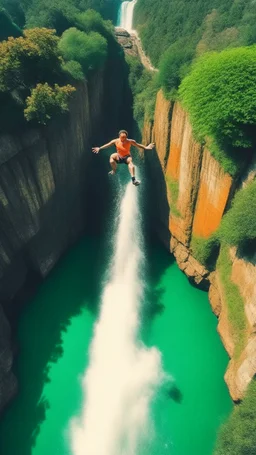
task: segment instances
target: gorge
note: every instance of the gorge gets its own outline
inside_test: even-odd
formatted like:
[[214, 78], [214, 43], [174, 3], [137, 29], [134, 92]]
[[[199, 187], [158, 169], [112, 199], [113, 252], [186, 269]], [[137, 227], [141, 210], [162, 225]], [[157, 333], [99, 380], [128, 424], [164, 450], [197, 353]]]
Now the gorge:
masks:
[[[226, 172], [207, 147], [195, 139], [189, 115], [180, 101], [170, 101], [162, 89], [158, 89], [153, 118], [144, 117], [142, 143], [156, 142], [155, 150], [145, 152], [142, 160], [137, 156], [136, 161], [144, 186], [138, 194], [133, 192], [123, 168], [115, 181], [108, 181], [108, 155], [96, 157], [91, 154], [91, 146], [106, 142], [121, 127], [132, 128], [132, 110], [123, 108], [131, 105], [132, 97], [127, 78], [129, 70], [118, 46], [104, 69], [85, 82], [77, 83], [69, 114], [61, 125], [57, 121], [44, 128], [30, 128], [22, 133], [2, 135], [0, 139], [1, 225], [1, 355], [0, 400], [3, 409], [16, 392], [17, 382], [12, 370], [13, 343], [7, 318], [11, 321], [14, 332], [19, 324], [18, 337], [19, 354], [15, 368], [20, 384], [19, 395], [7, 410], [0, 429], [3, 436], [0, 447], [4, 455], [23, 454], [42, 455], [57, 449], [61, 454], [80, 455], [86, 450], [94, 455], [147, 454], [157, 455], [159, 451], [176, 455], [212, 455], [219, 425], [227, 419], [232, 406], [223, 378], [224, 374], [232, 400], [240, 402], [256, 372], [255, 303], [255, 253], [217, 243], [213, 248], [214, 264], [202, 261], [197, 246], [202, 240], [210, 244], [238, 191], [246, 188], [256, 177], [256, 163], [251, 157], [236, 177]], [[132, 16], [136, 4], [124, 1], [120, 24], [132, 31]], [[237, 330], [230, 311], [230, 293], [236, 296], [242, 323]], [[217, 323], [220, 337], [230, 359], [226, 373], [228, 359], [215, 329]], [[23, 426], [19, 429], [20, 413], [27, 414]], [[210, 304], [217, 318], [211, 312], [205, 291], [209, 291]], [[27, 371], [31, 374], [33, 386], [27, 380]], [[17, 435], [17, 441], [12, 438], [13, 429]], [[182, 273], [175, 266], [173, 255]], [[154, 69], [148, 59], [148, 69]]]

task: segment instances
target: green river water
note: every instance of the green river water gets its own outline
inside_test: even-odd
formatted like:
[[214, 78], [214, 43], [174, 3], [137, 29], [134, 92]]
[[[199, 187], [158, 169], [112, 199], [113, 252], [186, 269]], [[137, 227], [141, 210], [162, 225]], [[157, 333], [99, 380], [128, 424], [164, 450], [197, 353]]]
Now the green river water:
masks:
[[[81, 378], [88, 364], [88, 349], [93, 333], [93, 325], [97, 318], [103, 277], [107, 259], [102, 253], [104, 246], [99, 238], [86, 237], [70, 250], [41, 286], [33, 300], [24, 309], [19, 325], [18, 337], [19, 355], [14, 368], [19, 381], [19, 393], [6, 412], [0, 424], [0, 455], [71, 455], [70, 440], [70, 419], [79, 414], [83, 400]], [[210, 308], [206, 293], [192, 287], [177, 266], [171, 255], [158, 244], [150, 244], [147, 248], [146, 290], [141, 315], [142, 321], [141, 338], [146, 345], [155, 346], [161, 351], [164, 370], [172, 376], [172, 382], [160, 388], [151, 406], [151, 413], [155, 428], [155, 435], [147, 451], [142, 450], [137, 455], [212, 455], [218, 428], [231, 412], [232, 404], [223, 378], [228, 359], [216, 330], [217, 321]]]

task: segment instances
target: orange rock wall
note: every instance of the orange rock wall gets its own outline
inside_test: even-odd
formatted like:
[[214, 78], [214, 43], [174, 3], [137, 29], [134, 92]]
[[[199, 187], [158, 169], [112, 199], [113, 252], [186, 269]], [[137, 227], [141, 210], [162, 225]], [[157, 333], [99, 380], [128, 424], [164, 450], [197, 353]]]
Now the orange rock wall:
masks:
[[193, 235], [200, 237], [207, 238], [218, 228], [226, 206], [232, 183], [232, 179], [230, 175], [224, 172], [220, 165], [211, 155], [209, 151], [206, 149], [204, 150], [200, 176], [200, 183], [194, 217], [193, 228]]
[[170, 146], [170, 150], [166, 170], [166, 178], [178, 182], [178, 198], [176, 208], [180, 214], [179, 218], [172, 213], [172, 205], [170, 199], [170, 218], [169, 227], [172, 234], [176, 239], [186, 246], [189, 246], [192, 227], [194, 206], [199, 182], [201, 157], [202, 153], [201, 145], [194, 140], [192, 130], [188, 116], [182, 108], [179, 103], [176, 103], [173, 110], [172, 124]]
[[163, 170], [165, 169], [167, 159], [169, 151], [169, 141], [171, 126], [171, 119], [170, 121], [172, 105], [170, 101], [166, 100], [163, 94], [162, 90], [160, 90], [157, 95], [155, 112], [154, 121], [154, 139], [158, 156]]

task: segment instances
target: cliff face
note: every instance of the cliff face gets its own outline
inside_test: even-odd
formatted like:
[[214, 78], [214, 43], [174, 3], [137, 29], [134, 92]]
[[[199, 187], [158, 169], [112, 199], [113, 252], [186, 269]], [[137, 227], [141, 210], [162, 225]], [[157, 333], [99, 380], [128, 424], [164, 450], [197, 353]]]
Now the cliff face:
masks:
[[[237, 400], [241, 398], [250, 380], [256, 372], [256, 341], [255, 336], [256, 312], [255, 308], [256, 294], [256, 269], [255, 264], [231, 254], [232, 266], [232, 273], [230, 278], [236, 285], [244, 303], [244, 307], [246, 322], [245, 344], [238, 358], [234, 359], [235, 342], [234, 337], [234, 329], [231, 324], [226, 295], [218, 271], [210, 272], [193, 257], [192, 239], [207, 240], [219, 227], [222, 217], [234, 193], [236, 183], [229, 174], [225, 173], [219, 164], [205, 147], [198, 143], [194, 138], [188, 115], [177, 101], [172, 108], [160, 90], [157, 97], [154, 122], [145, 122], [142, 140], [146, 142], [155, 141], [157, 150], [145, 154], [145, 161], [146, 169], [152, 179], [157, 183], [154, 188], [155, 196], [151, 194], [154, 205], [153, 225], [158, 236], [174, 255], [180, 268], [188, 276], [189, 280], [205, 290], [209, 289], [209, 297], [213, 310], [218, 317], [218, 329], [224, 345], [231, 358], [225, 378], [233, 399]], [[246, 178], [248, 181], [255, 178], [255, 164], [248, 171]]]
[[[46, 127], [28, 130], [15, 135], [4, 135], [0, 137], [0, 304], [0, 363], [0, 411], [15, 392], [17, 384], [11, 372], [12, 357], [9, 326], [1, 306], [10, 320], [16, 315], [18, 306], [27, 298], [43, 277], [47, 275], [67, 248], [74, 243], [85, 229], [89, 230], [93, 228], [94, 232], [101, 229], [108, 202], [106, 156], [99, 156], [91, 153], [91, 148], [109, 139], [109, 135], [115, 135], [120, 125], [124, 100], [121, 96], [115, 98], [113, 91], [120, 90], [125, 83], [122, 75], [119, 88], [118, 83], [106, 89], [105, 85], [111, 76], [111, 72], [116, 65], [120, 67], [121, 55], [119, 50], [118, 59], [113, 55], [109, 66], [86, 82], [80, 82], [70, 104], [70, 113]], [[109, 96], [113, 103], [109, 106]]]

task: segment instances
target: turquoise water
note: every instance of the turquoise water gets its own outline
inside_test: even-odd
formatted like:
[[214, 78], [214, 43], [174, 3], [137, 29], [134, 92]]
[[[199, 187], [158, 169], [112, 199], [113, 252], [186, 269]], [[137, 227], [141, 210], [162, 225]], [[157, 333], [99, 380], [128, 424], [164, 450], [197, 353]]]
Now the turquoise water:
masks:
[[[26, 306], [20, 321], [18, 334], [20, 350], [16, 370], [20, 386], [19, 394], [5, 414], [0, 426], [0, 453], [6, 455], [41, 455], [46, 454], [71, 455], [70, 442], [70, 419], [81, 412], [82, 400], [81, 378], [88, 364], [88, 350], [98, 312], [98, 306], [102, 289], [102, 279], [107, 262], [100, 239], [91, 237], [84, 239], [68, 253], [42, 285], [34, 299]], [[147, 451], [143, 449], [137, 455], [147, 454], [154, 455], [166, 454], [181, 455], [208, 455], [212, 453], [218, 427], [230, 413], [232, 405], [223, 377], [228, 359], [216, 331], [216, 318], [211, 312], [206, 293], [192, 287], [174, 262], [171, 255], [158, 244], [150, 244], [147, 253], [146, 293], [141, 312], [142, 327], [141, 336], [145, 344], [156, 347], [161, 351], [165, 372], [171, 376], [170, 380], [161, 387], [152, 405], [151, 415], [155, 428], [155, 438], [150, 435]]]

